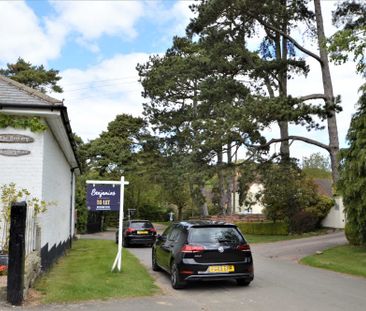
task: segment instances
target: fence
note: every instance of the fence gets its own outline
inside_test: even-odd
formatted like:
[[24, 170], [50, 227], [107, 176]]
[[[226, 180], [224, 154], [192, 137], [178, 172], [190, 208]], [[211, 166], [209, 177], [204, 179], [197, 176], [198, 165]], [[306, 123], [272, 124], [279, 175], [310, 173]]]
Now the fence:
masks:
[[[37, 223], [37, 218], [34, 211], [34, 207], [27, 207], [26, 229], [25, 236], [25, 256], [36, 250], [40, 250], [40, 235], [41, 233], [40, 228]], [[9, 234], [9, 226], [10, 226], [9, 222], [2, 218], [0, 220], [0, 251], [2, 251], [8, 246]]]

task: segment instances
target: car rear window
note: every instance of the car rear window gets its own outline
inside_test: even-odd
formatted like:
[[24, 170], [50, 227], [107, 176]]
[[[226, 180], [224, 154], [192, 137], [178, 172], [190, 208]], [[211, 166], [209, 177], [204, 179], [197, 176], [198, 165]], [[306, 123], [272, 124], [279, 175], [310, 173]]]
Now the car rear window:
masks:
[[153, 228], [153, 225], [149, 222], [132, 222], [129, 227], [135, 229], [146, 229]]
[[237, 244], [246, 243], [243, 237], [238, 231], [235, 227], [198, 227], [196, 228], [190, 228], [189, 233], [188, 242], [193, 244], [195, 243], [199, 244], [200, 243], [228, 243]]

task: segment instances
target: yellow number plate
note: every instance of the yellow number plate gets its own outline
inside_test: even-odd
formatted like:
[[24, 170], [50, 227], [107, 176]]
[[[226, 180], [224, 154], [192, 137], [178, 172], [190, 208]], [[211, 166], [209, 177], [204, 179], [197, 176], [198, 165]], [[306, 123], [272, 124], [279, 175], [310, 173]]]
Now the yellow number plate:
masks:
[[234, 272], [235, 270], [233, 265], [224, 265], [222, 266], [210, 266], [208, 270], [208, 272], [213, 273], [225, 273]]
[[148, 231], [137, 231], [137, 234], [148, 234]]

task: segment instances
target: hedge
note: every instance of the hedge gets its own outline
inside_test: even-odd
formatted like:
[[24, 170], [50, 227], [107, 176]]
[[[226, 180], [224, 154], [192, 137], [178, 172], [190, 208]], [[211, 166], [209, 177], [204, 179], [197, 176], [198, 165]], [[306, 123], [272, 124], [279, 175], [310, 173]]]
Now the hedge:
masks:
[[289, 231], [288, 224], [284, 222], [275, 222], [277, 223], [269, 222], [253, 222], [249, 223], [239, 222], [240, 223], [235, 223], [241, 231], [241, 232], [245, 234], [262, 235], [288, 235]]

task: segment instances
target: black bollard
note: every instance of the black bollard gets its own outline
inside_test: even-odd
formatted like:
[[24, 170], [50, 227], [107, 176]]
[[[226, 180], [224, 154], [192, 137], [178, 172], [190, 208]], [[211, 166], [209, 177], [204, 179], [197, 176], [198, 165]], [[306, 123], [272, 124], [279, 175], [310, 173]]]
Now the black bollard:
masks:
[[7, 301], [13, 305], [21, 305], [24, 298], [24, 277], [25, 255], [25, 236], [26, 218], [27, 206], [26, 202], [12, 203], [11, 210], [10, 232], [9, 245], [9, 257], [8, 268], [7, 291]]

